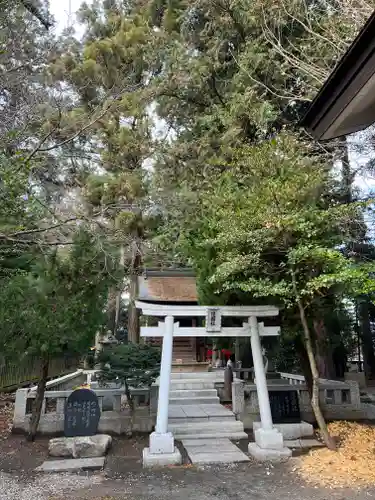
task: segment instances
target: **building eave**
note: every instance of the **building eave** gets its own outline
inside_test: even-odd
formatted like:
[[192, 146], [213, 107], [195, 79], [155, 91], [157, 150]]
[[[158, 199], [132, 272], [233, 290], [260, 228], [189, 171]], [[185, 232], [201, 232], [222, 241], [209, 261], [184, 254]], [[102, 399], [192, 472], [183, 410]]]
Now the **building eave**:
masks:
[[374, 12], [348, 50], [339, 62], [311, 104], [301, 123], [310, 135], [319, 140], [331, 139], [359, 131], [369, 126], [375, 122], [375, 12]]

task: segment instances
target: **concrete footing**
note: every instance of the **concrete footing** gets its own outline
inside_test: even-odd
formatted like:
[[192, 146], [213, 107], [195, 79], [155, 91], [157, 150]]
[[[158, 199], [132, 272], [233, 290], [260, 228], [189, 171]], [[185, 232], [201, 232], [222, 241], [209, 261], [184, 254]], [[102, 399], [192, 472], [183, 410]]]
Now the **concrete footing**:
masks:
[[261, 428], [254, 431], [255, 441], [260, 448], [265, 449], [277, 450], [278, 449], [283, 449], [283, 436], [279, 431], [274, 428], [269, 430], [266, 430]]
[[143, 450], [143, 467], [147, 468], [164, 466], [169, 465], [177, 465], [182, 463], [182, 459], [181, 454], [177, 448], [175, 447], [173, 434], [169, 432], [165, 433], [161, 433], [153, 432], [149, 438], [150, 447]]
[[181, 454], [176, 447], [172, 453], [162, 453], [154, 454], [156, 453], [151, 453], [150, 448], [145, 448], [143, 451], [143, 467], [146, 468], [160, 467], [170, 465], [178, 465], [182, 463], [182, 458]]
[[250, 455], [254, 458], [259, 461], [279, 461], [287, 459], [291, 457], [292, 453], [290, 449], [285, 447], [278, 449], [267, 449], [261, 448], [255, 443], [249, 443], [248, 447], [248, 451]]

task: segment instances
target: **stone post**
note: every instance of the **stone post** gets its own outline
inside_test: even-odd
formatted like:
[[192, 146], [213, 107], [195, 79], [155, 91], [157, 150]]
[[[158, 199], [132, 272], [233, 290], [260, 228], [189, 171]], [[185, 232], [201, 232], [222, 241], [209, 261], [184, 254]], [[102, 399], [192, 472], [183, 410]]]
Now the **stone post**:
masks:
[[64, 414], [65, 410], [66, 398], [64, 397], [59, 397], [58, 399], [57, 397], [56, 409], [56, 413], [59, 414]]
[[284, 448], [282, 435], [273, 425], [269, 397], [266, 378], [257, 318], [253, 316], [249, 318], [249, 324], [251, 336], [251, 344], [257, 393], [261, 420], [261, 428], [254, 431], [255, 443], [249, 443], [248, 452], [258, 460], [278, 460], [281, 458], [291, 456], [291, 450]]
[[167, 433], [168, 421], [169, 397], [170, 380], [172, 360], [173, 342], [173, 338], [174, 318], [168, 315], [165, 319], [165, 325], [162, 349], [162, 354], [159, 384], [157, 421], [156, 424], [156, 433], [161, 434]]
[[216, 366], [217, 354], [217, 349], [215, 344], [213, 344], [212, 349], [212, 358], [211, 363], [213, 368], [217, 367]]
[[16, 396], [15, 403], [13, 421], [13, 430], [19, 429], [26, 430], [26, 411], [27, 399], [28, 389], [18, 389], [16, 392]]
[[270, 431], [273, 429], [273, 425], [266, 378], [263, 362], [263, 357], [259, 333], [257, 321], [257, 317], [250, 317], [249, 322], [251, 334], [251, 344], [253, 359], [255, 378], [256, 383], [262, 429], [266, 431]]
[[244, 410], [244, 381], [243, 381], [239, 379], [234, 379], [232, 383], [232, 409], [233, 413], [237, 416], [235, 417], [238, 418]]
[[173, 316], [166, 316], [164, 324], [164, 333], [163, 337], [161, 365], [159, 382], [158, 405], [156, 426], [155, 431], [150, 435], [149, 442], [149, 448], [143, 449], [143, 467], [149, 467], [176, 464], [180, 464], [182, 460], [181, 454], [174, 444], [174, 438], [172, 433], [168, 432], [168, 421], [169, 395], [171, 372], [172, 362], [173, 340], [174, 320]]
[[232, 369], [230, 366], [226, 366], [224, 370], [224, 400], [227, 401], [231, 401], [232, 399], [232, 393], [233, 373]]
[[151, 385], [150, 392], [150, 412], [151, 414], [155, 414], [157, 413], [158, 397], [158, 387], [155, 383]]
[[113, 411], [121, 412], [121, 395], [114, 395], [113, 398]]

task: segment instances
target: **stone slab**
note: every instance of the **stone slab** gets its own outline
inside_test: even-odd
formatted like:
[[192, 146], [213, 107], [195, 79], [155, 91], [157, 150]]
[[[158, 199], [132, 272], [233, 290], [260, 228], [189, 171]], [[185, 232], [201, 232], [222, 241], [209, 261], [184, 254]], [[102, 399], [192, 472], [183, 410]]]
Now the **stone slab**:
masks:
[[[284, 439], [288, 440], [292, 440], [299, 439], [305, 437], [309, 437], [314, 435], [314, 429], [312, 425], [306, 422], [302, 421], [303, 422], [297, 423], [274, 424], [274, 428], [276, 428], [282, 434]], [[255, 431], [261, 428], [261, 422], [253, 422], [253, 430]]]
[[169, 394], [169, 398], [171, 399], [176, 398], [182, 398], [186, 400], [188, 400], [192, 398], [201, 397], [218, 397], [218, 395], [217, 390], [213, 389], [195, 390], [175, 390], [171, 389]]
[[183, 411], [187, 417], [195, 418], [196, 417], [207, 418], [207, 415], [200, 406], [196, 405], [185, 405]]
[[325, 445], [319, 441], [315, 439], [298, 439], [296, 440], [284, 440], [284, 445], [290, 448], [305, 448], [322, 447]]
[[194, 404], [197, 405], [203, 405], [201, 404], [210, 405], [216, 405], [220, 404], [220, 401], [218, 396], [208, 397], [202, 397], [198, 396], [196, 397], [192, 397], [188, 400], [184, 398], [176, 397], [170, 398], [169, 401], [170, 406], [182, 406]]
[[186, 418], [186, 414], [182, 408], [181, 406], [174, 405], [170, 405], [168, 411], [168, 417], [171, 418]]
[[232, 445], [231, 441], [229, 439], [225, 438], [219, 438], [214, 440], [212, 439], [200, 439], [194, 438], [196, 439], [184, 439], [183, 442], [184, 446], [194, 446], [201, 447], [217, 445], [224, 449], [228, 446], [228, 444]]
[[249, 454], [254, 458], [259, 461], [272, 461], [276, 462], [290, 458], [292, 454], [291, 450], [289, 448], [285, 447], [281, 449], [274, 450], [270, 449], [265, 449], [261, 448], [255, 443], [249, 443], [248, 450]]
[[179, 440], [189, 439], [187, 440], [196, 439], [198, 436], [200, 439], [213, 440], [217, 440], [219, 434], [221, 439], [228, 439], [233, 441], [246, 440], [248, 439], [248, 435], [244, 432], [236, 431], [238, 432], [228, 431], [230, 432], [220, 431], [205, 431], [197, 433], [198, 432], [193, 432], [180, 434], [176, 433], [174, 437]]
[[302, 439], [300, 440], [302, 447], [324, 447], [325, 445], [321, 442], [315, 439]]
[[190, 439], [181, 441], [190, 459], [193, 464], [222, 463], [231, 463], [246, 462], [250, 460], [243, 452], [228, 439], [208, 440], [195, 440]]
[[103, 468], [105, 461], [105, 457], [97, 457], [93, 458], [68, 459], [60, 460], [46, 461], [41, 465], [34, 470], [37, 472], [76, 472], [82, 470], [99, 470]]
[[190, 418], [195, 419], [199, 418], [206, 419], [218, 418], [222, 420], [226, 418], [229, 419], [234, 419], [235, 417], [232, 411], [226, 408], [219, 403], [221, 402], [217, 402], [213, 404], [188, 404], [187, 400], [184, 405], [176, 405], [170, 403], [169, 410], [169, 418], [174, 419], [182, 418], [183, 419]]
[[144, 448], [143, 453], [143, 467], [148, 468], [161, 467], [171, 465], [178, 465], [182, 463], [182, 458], [181, 454], [177, 448], [175, 448], [173, 453], [163, 453], [155, 454], [151, 453], [149, 448]]
[[212, 405], [208, 405], [200, 405], [200, 408], [210, 417], [216, 416], [225, 417], [233, 417], [234, 415], [232, 411], [227, 408], [226, 408], [220, 404], [216, 404]]

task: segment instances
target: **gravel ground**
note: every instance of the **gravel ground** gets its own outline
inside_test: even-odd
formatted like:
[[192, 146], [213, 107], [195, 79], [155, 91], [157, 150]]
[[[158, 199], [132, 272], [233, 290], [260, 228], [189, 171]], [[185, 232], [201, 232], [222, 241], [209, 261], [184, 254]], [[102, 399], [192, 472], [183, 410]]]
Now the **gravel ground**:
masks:
[[301, 481], [293, 470], [298, 458], [276, 466], [268, 466], [251, 463], [228, 466], [207, 466], [199, 468], [188, 466], [171, 468], [155, 471], [124, 472], [123, 476], [117, 471], [115, 480], [111, 470], [107, 468], [104, 472], [92, 475], [40, 475], [32, 477], [6, 473], [0, 473], [0, 500], [206, 500], [364, 500], [375, 499], [375, 487], [370, 489], [334, 489], [312, 487]]
[[[197, 467], [187, 464], [187, 456], [184, 466], [148, 471], [142, 469], [142, 450], [148, 441], [147, 436], [136, 436], [131, 440], [124, 438], [115, 438], [110, 452], [107, 458], [105, 470], [99, 473], [78, 475], [62, 474], [41, 475], [33, 473], [34, 469], [48, 457], [48, 438], [40, 438], [34, 443], [28, 443], [23, 436], [8, 435], [0, 438], [0, 500], [362, 500], [375, 499], [375, 486], [367, 489], [338, 489], [308, 485], [296, 473], [299, 458], [295, 457], [289, 461], [276, 466], [252, 463], [222, 466], [211, 466]], [[240, 448], [248, 444], [239, 443]]]
[[0, 500], [46, 500], [72, 498], [80, 498], [75, 496], [73, 497], [69, 496], [69, 492], [91, 488], [99, 485], [104, 480], [103, 475], [91, 476], [85, 476], [62, 474], [41, 475], [33, 478], [6, 473], [0, 473]]

